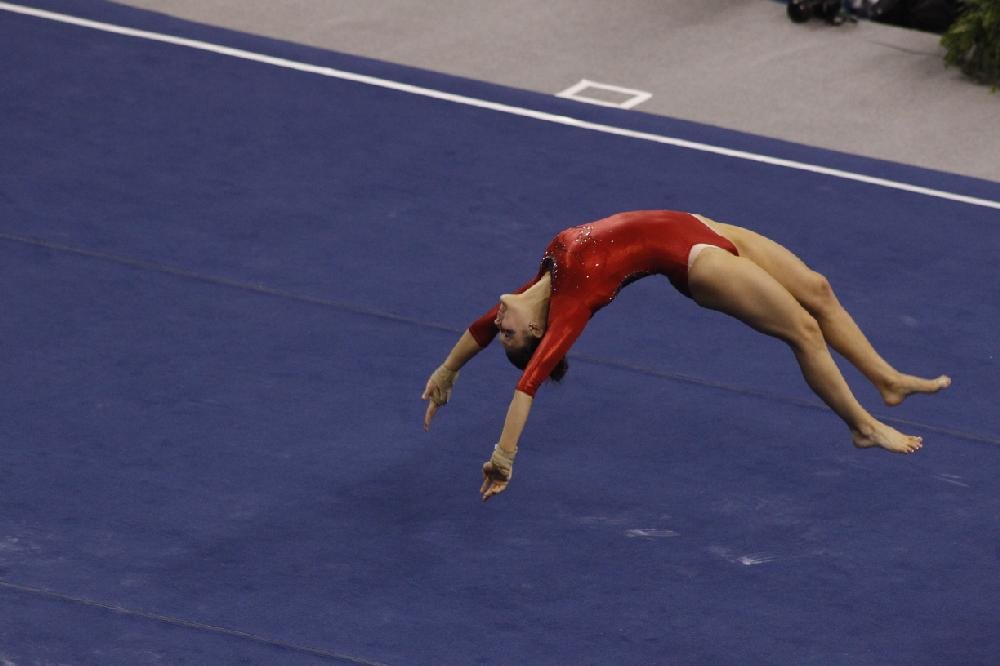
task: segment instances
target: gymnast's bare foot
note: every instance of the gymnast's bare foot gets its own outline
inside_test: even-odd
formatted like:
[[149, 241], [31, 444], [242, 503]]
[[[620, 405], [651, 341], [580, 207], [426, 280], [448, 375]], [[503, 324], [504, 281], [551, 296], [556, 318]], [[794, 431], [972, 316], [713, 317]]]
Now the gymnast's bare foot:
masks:
[[894, 453], [913, 453], [922, 447], [922, 437], [906, 435], [883, 423], [876, 421], [871, 425], [863, 428], [864, 432], [852, 429], [852, 438], [856, 447], [861, 448], [879, 447]]
[[926, 379], [909, 375], [900, 374], [892, 382], [880, 388], [880, 392], [886, 405], [893, 406], [900, 405], [911, 393], [934, 393], [950, 386], [952, 380], [946, 375], [942, 375], [934, 379]]

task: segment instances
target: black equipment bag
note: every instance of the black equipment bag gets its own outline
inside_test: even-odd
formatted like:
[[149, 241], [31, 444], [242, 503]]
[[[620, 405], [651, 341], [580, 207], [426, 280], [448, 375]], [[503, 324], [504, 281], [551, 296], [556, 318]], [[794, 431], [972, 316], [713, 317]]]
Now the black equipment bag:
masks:
[[939, 33], [945, 32], [958, 15], [960, 11], [960, 0], [877, 0], [868, 4], [867, 11], [868, 16], [876, 21], [899, 25], [924, 31]]

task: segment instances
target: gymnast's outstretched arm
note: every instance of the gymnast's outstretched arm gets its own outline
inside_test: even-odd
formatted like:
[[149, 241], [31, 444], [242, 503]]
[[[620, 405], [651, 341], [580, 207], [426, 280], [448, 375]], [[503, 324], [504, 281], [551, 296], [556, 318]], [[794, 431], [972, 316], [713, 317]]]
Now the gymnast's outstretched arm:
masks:
[[505, 490], [509, 484], [512, 474], [512, 464], [518, 448], [518, 442], [530, 412], [533, 401], [532, 395], [516, 390], [509, 406], [500, 438], [494, 449], [492, 456], [483, 466], [484, 481], [480, 490], [483, 501]]
[[448, 402], [459, 371], [468, 361], [483, 349], [467, 329], [456, 343], [443, 363], [432, 374], [428, 380], [421, 398], [429, 401], [424, 420], [424, 430], [429, 430], [430, 423], [437, 410]]
[[[506, 489], [511, 477], [511, 466], [517, 451], [517, 445], [530, 411], [533, 397], [517, 389], [509, 406], [501, 434], [492, 457], [483, 465], [484, 483], [480, 491], [484, 500]], [[429, 401], [424, 420], [424, 428], [428, 431], [431, 421], [439, 408], [447, 403], [459, 371], [466, 363], [483, 349], [467, 329], [458, 340], [443, 363], [432, 374], [428, 380], [421, 398]]]

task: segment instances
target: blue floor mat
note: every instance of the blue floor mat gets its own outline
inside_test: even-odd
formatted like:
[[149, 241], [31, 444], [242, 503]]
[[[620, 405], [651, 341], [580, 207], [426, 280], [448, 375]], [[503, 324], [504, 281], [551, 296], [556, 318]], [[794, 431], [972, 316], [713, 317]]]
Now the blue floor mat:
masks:
[[[18, 663], [740, 663], [905, 664], [989, 663], [1000, 650], [1000, 501], [992, 483], [1000, 469], [997, 258], [1000, 254], [998, 210], [776, 166], [595, 132], [0, 11], [0, 119], [0, 245], [3, 442], [0, 513], [0, 657]], [[430, 434], [422, 432], [420, 389], [466, 324], [533, 273], [542, 250], [555, 231], [621, 210], [674, 207], [755, 228], [785, 244], [830, 278], [841, 299], [890, 362], [911, 373], [953, 375], [951, 390], [888, 410], [855, 371], [844, 368], [861, 401], [899, 428], [925, 436], [925, 449], [910, 458], [854, 450], [842, 425], [809, 393], [787, 348], [715, 313], [700, 310], [656, 277], [632, 285], [594, 319], [575, 348], [565, 385], [540, 390], [510, 491], [483, 507], [478, 501], [479, 467], [495, 440], [518, 373], [493, 349], [471, 363]], [[44, 2], [33, 5], [617, 126], [747, 150], [999, 201], [998, 184], [794, 145], [674, 120], [611, 110], [177, 21], [103, 2]]]

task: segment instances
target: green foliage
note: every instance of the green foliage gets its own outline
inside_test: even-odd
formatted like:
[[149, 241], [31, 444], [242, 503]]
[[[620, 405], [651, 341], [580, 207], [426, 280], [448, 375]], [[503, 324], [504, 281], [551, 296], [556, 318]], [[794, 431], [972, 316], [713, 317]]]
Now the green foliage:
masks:
[[963, 0], [961, 13], [941, 39], [941, 43], [946, 49], [945, 64], [957, 66], [967, 75], [981, 83], [992, 84], [994, 93], [1000, 86], [1000, 0]]

